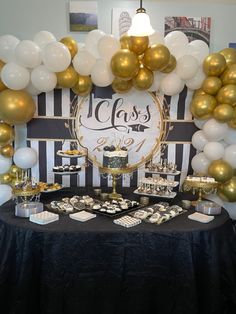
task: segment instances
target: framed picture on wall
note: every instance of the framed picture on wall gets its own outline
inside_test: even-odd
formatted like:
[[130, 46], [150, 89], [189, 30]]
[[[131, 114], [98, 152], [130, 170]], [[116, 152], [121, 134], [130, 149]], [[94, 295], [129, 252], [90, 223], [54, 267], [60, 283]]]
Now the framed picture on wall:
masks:
[[194, 40], [202, 40], [208, 44], [209, 47], [210, 43], [210, 38], [211, 18], [209, 17], [187, 17], [183, 16], [179, 17], [173, 16], [167, 16], [169, 17], [165, 17], [165, 36], [170, 32], [176, 30], [181, 31], [186, 34], [190, 42]]
[[131, 26], [132, 18], [135, 14], [136, 10], [134, 9], [117, 8], [113, 8], [112, 13], [112, 34], [117, 38], [119, 38], [127, 32]]
[[97, 17], [97, 2], [95, 1], [70, 1], [69, 4], [69, 15], [70, 31], [73, 32], [79, 32], [77, 31], [88, 32], [98, 28]]

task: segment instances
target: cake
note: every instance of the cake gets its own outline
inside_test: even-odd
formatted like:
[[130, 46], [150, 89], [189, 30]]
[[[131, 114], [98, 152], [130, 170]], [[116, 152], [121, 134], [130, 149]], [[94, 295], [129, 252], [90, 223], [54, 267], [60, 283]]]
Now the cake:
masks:
[[128, 152], [126, 147], [121, 147], [121, 148], [118, 146], [116, 147], [113, 145], [109, 146], [105, 146], [104, 148], [103, 155], [103, 167], [110, 168], [125, 168], [127, 167], [128, 159]]

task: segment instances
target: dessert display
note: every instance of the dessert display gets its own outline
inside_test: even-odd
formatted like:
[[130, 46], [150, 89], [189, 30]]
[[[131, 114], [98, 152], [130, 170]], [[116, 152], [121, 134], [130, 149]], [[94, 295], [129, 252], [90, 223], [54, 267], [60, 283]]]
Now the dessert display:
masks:
[[103, 167], [108, 168], [112, 168], [117, 169], [122, 168], [126, 168], [128, 163], [128, 152], [126, 147], [123, 147], [111, 145], [112, 146], [105, 146], [103, 149]]
[[160, 162], [154, 164], [152, 160], [148, 163], [146, 167], [148, 171], [145, 172], [149, 172], [163, 174], [172, 175], [176, 175], [180, 174], [180, 171], [177, 171], [177, 165], [171, 162], [170, 163], [166, 160], [168, 159], [160, 159]]
[[118, 225], [120, 225], [127, 228], [133, 227], [141, 223], [141, 219], [139, 219], [126, 215], [118, 219], [115, 219], [113, 222]]
[[60, 184], [56, 183], [51, 183], [39, 182], [38, 185], [40, 189], [40, 192], [52, 192], [57, 191], [63, 188], [62, 187]]
[[213, 177], [201, 176], [194, 176], [190, 175], [186, 177], [185, 181], [193, 181], [197, 182], [210, 183], [214, 183], [216, 182], [214, 178]]
[[34, 223], [38, 224], [43, 225], [59, 220], [59, 215], [57, 214], [52, 213], [47, 211], [43, 211], [43, 212], [30, 215], [30, 216], [29, 220]]
[[80, 150], [75, 149], [73, 150], [59, 150], [57, 151], [57, 155], [64, 157], [81, 157], [85, 155], [85, 153], [84, 152]]
[[65, 174], [65, 173], [67, 174], [76, 173], [80, 171], [81, 170], [81, 166], [79, 165], [71, 165], [65, 164], [67, 165], [57, 166], [53, 167], [53, 172], [57, 173], [58, 174]]

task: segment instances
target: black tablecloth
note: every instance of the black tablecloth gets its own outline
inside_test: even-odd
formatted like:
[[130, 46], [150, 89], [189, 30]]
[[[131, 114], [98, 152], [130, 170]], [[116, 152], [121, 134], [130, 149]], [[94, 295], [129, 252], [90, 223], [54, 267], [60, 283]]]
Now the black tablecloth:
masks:
[[[0, 208], [0, 314], [7, 314], [128, 314], [212, 314], [236, 314], [236, 238], [231, 221], [225, 211], [212, 222], [206, 225], [187, 219], [189, 212], [159, 226], [143, 223], [129, 230], [114, 224], [111, 218], [100, 216], [90, 221], [82, 223], [72, 220], [66, 215], [61, 215], [59, 221], [43, 226], [33, 224], [26, 219], [14, 217], [14, 204], [10, 201]], [[49, 201], [48, 194], [43, 201]], [[64, 196], [67, 192], [60, 194]]]

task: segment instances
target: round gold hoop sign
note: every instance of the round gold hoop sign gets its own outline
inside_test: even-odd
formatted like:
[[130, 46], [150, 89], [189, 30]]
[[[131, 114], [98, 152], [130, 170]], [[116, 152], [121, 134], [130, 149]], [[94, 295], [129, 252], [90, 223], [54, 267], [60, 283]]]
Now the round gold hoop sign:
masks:
[[165, 132], [164, 111], [160, 100], [151, 93], [145, 92], [139, 92], [135, 91], [122, 95], [114, 93], [111, 99], [105, 98], [95, 98], [92, 93], [89, 98], [82, 99], [78, 104], [75, 114], [74, 128], [75, 134], [81, 145], [88, 149], [88, 158], [99, 167], [102, 167], [103, 157], [103, 150], [104, 146], [110, 145], [126, 147], [128, 151], [129, 166], [133, 168], [139, 167], [150, 159], [158, 149], [161, 141]]

